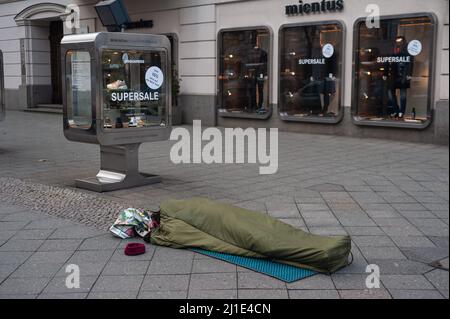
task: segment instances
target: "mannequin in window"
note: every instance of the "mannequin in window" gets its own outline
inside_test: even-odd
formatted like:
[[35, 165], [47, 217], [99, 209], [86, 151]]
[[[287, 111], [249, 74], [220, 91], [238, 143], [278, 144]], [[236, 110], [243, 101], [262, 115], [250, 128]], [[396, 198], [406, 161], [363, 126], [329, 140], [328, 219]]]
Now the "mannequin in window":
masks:
[[323, 106], [321, 114], [321, 116], [326, 116], [331, 114], [328, 114], [328, 108], [330, 104], [332, 98], [336, 92], [335, 77], [333, 73], [329, 73], [324, 79], [323, 86]]
[[[406, 111], [407, 97], [407, 91], [410, 87], [413, 65], [414, 61], [412, 56], [410, 56], [410, 62], [402, 62], [396, 63], [392, 62], [386, 64], [385, 70], [383, 78], [387, 85], [388, 102], [388, 106], [392, 111], [391, 116], [402, 119]], [[409, 56], [407, 49], [407, 42], [404, 36], [398, 36], [395, 41], [394, 52], [394, 57], [405, 57]], [[400, 91], [400, 107], [398, 102], [396, 93], [397, 89]]]
[[247, 112], [253, 112], [263, 113], [266, 111], [264, 105], [264, 85], [267, 74], [267, 52], [259, 47], [258, 41], [258, 36], [256, 31], [250, 32], [250, 42], [251, 48], [247, 55], [247, 60], [245, 64], [247, 80], [246, 84], [248, 102], [247, 103]]

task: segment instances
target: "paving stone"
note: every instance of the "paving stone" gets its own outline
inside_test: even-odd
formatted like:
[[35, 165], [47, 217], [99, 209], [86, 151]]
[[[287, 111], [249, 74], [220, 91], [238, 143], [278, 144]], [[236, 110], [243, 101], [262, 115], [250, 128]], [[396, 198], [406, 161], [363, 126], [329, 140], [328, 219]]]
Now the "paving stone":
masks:
[[425, 274], [425, 277], [439, 290], [449, 290], [449, 272], [444, 270], [437, 269], [432, 271]]
[[362, 247], [391, 247], [395, 246], [394, 242], [387, 236], [352, 236], [352, 240], [355, 242], [357, 246]]
[[156, 291], [187, 291], [189, 284], [189, 275], [146, 275], [141, 287], [141, 291], [151, 290]]
[[392, 299], [392, 298], [388, 291], [384, 289], [380, 289], [374, 288], [375, 289], [355, 290], [339, 290], [340, 297], [343, 299]]
[[190, 284], [189, 288], [193, 290], [207, 290], [211, 289], [215, 290], [220, 289], [237, 289], [237, 284], [236, 273], [216, 273], [212, 274], [191, 274]]
[[[93, 260], [94, 262], [86, 262], [76, 263], [76, 264], [79, 268], [80, 272], [80, 276], [93, 276], [98, 277], [104, 268], [106, 263], [107, 262], [95, 262], [97, 260]], [[55, 276], [58, 277], [65, 277], [70, 273], [72, 272], [71, 267], [68, 268], [69, 265], [73, 265], [74, 264], [69, 262], [64, 264]], [[65, 271], [68, 270], [68, 272]]]
[[47, 293], [43, 293], [38, 296], [37, 299], [86, 299], [86, 298], [88, 294], [86, 293], [53, 293], [49, 294]]
[[404, 218], [374, 218], [374, 220], [378, 226], [393, 226], [406, 227], [410, 227], [412, 226], [410, 222], [408, 222], [408, 220]]
[[300, 228], [305, 226], [304, 222], [301, 220], [297, 218], [290, 218], [288, 219], [280, 219], [280, 221], [281, 221], [292, 226], [296, 228]]
[[402, 252], [399, 248], [395, 247], [359, 247], [361, 251], [361, 252], [370, 263], [371, 260], [378, 259], [406, 259], [405, 254], [404, 256]]
[[0, 220], [1, 222], [10, 221], [15, 221], [20, 222], [31, 221], [42, 218], [42, 215], [26, 211], [22, 211], [24, 212], [17, 212], [9, 214], [4, 214], [0, 215]]
[[98, 251], [76, 251], [73, 255], [68, 262], [71, 263], [77, 264], [84, 263], [93, 263], [91, 262], [100, 263], [106, 263], [112, 256], [114, 252], [114, 250], [102, 250]]
[[64, 227], [74, 226], [77, 225], [73, 222], [69, 220], [58, 218], [42, 218], [42, 217], [38, 219], [33, 221], [26, 226], [25, 229], [54, 229]]
[[291, 299], [340, 299], [338, 292], [335, 290], [289, 290], [288, 292], [290, 300]]
[[369, 274], [336, 274], [338, 273], [331, 275], [333, 281], [335, 285], [336, 289], [341, 290], [362, 290], [367, 289], [366, 284], [366, 279]]
[[4, 252], [0, 251], [0, 265], [3, 264], [18, 264], [22, 263], [27, 259], [34, 253], [32, 252]]
[[98, 236], [102, 234], [102, 232], [85, 226], [78, 225], [76, 226], [66, 227], [57, 229], [51, 236], [50, 238], [53, 239], [76, 239], [80, 238], [82, 239], [90, 237]]
[[362, 216], [355, 216], [353, 217], [339, 217], [339, 219], [340, 223], [344, 226], [359, 226], [372, 227], [377, 225], [370, 219], [370, 218]]
[[187, 297], [187, 292], [186, 290], [182, 290], [178, 291], [177, 290], [173, 291], [141, 291], [138, 296], [138, 299], [186, 299]]
[[402, 259], [402, 260], [377, 259], [376, 259], [370, 261], [371, 263], [379, 266], [381, 276], [382, 275], [408, 275], [423, 274], [433, 269], [432, 267], [426, 264], [409, 260]]
[[424, 236], [391, 236], [390, 238], [394, 241], [397, 246], [402, 247], [436, 247], [434, 243], [426, 237]]
[[343, 236], [348, 235], [348, 234], [344, 228], [340, 227], [309, 227], [309, 231], [314, 234], [318, 235], [327, 236]]
[[37, 250], [44, 241], [42, 240], [29, 240], [15, 239], [11, 239], [0, 247], [0, 251], [31, 251], [33, 252]]
[[23, 264], [15, 271], [9, 276], [13, 278], [28, 278], [49, 277], [53, 277], [62, 266], [62, 263], [33, 263], [29, 261]]
[[88, 293], [92, 288], [98, 277], [99, 276], [91, 276], [83, 275], [80, 270], [80, 287], [78, 288], [75, 287], [71, 288], [67, 287], [66, 284], [67, 275], [63, 277], [58, 276], [53, 278], [48, 284], [43, 291], [43, 293], [48, 294], [58, 294], [81, 293]]
[[30, 221], [4, 221], [0, 222], [0, 231], [4, 231], [19, 230], [25, 227], [29, 222]]
[[268, 276], [263, 274], [252, 272], [248, 273], [244, 272], [242, 273], [238, 273], [238, 288], [241, 289], [245, 288], [246, 289], [285, 289], [286, 287], [285, 283], [277, 279]]
[[15, 235], [12, 237], [15, 239], [23, 239], [32, 240], [47, 239], [54, 231], [54, 229], [43, 229], [41, 230], [21, 230], [17, 231]]
[[28, 299], [35, 299], [39, 296], [36, 294], [6, 294], [4, 295], [0, 295], [0, 298], [3, 299], [21, 299], [19, 300]]
[[179, 249], [169, 248], [158, 246], [156, 249], [153, 257], [156, 259], [175, 259], [192, 260], [193, 258], [194, 253], [191, 251], [184, 249]]
[[17, 231], [15, 230], [11, 231], [13, 230], [0, 230], [0, 240], [7, 240], [14, 236], [15, 235]]
[[222, 272], [227, 273], [235, 273], [237, 269], [235, 265], [222, 261], [214, 259], [194, 259], [192, 271], [192, 273], [218, 273]]
[[20, 266], [20, 264], [0, 264], [0, 283], [4, 280]]
[[238, 299], [288, 299], [288, 291], [285, 289], [239, 289], [238, 294]]
[[188, 298], [191, 299], [237, 299], [237, 297], [238, 293], [236, 289], [224, 289], [222, 290], [189, 290], [188, 294]]
[[43, 242], [43, 243], [38, 249], [38, 251], [75, 251], [82, 241], [81, 239], [48, 239]]
[[404, 217], [408, 219], [408, 220], [414, 218], [434, 218], [436, 217], [432, 212], [428, 211], [401, 211], [400, 214]]
[[354, 236], [380, 236], [385, 235], [385, 234], [381, 228], [377, 227], [367, 227], [351, 226], [347, 226], [343, 228], [345, 228], [349, 235]]
[[114, 238], [110, 235], [106, 235], [108, 236], [101, 237], [89, 238], [83, 241], [82, 245], [77, 249], [80, 250], [103, 250], [116, 249], [121, 241], [116, 238]]
[[423, 236], [423, 233], [419, 231], [416, 227], [412, 226], [381, 226], [381, 228], [386, 235], [391, 236]]
[[44, 288], [50, 280], [50, 278], [9, 278], [0, 285], [0, 295], [14, 295], [21, 294], [19, 295], [28, 294], [39, 294]]
[[310, 290], [321, 289], [334, 289], [334, 284], [330, 276], [326, 275], [319, 274], [312, 276], [311, 276], [295, 282], [290, 283], [286, 283], [287, 289], [306, 289]]
[[101, 275], [142, 275], [146, 274], [149, 263], [148, 261], [133, 261], [128, 261], [122, 262], [114, 261], [110, 261], [105, 267]]
[[166, 259], [153, 259], [150, 263], [148, 270], [148, 274], [187, 274], [191, 273], [192, 269], [192, 260], [185, 261], [181, 259], [172, 259], [174, 260]]
[[449, 247], [449, 237], [437, 236], [431, 236], [429, 237], [437, 247], [446, 248], [448, 249]]
[[405, 289], [418, 290], [435, 289], [430, 283], [424, 276], [420, 275], [384, 275], [379, 277], [383, 284], [388, 290], [395, 289]]
[[407, 289], [409, 290], [399, 289], [392, 289], [391, 288], [390, 293], [394, 299], [443, 299], [443, 297], [438, 291], [434, 290], [415, 290]]
[[0, 214], [4, 215], [9, 214], [22, 212], [27, 210], [26, 208], [15, 205], [10, 205], [3, 203], [1, 206], [0, 210]]
[[124, 292], [91, 292], [87, 297], [87, 299], [136, 299], [138, 294], [137, 291], [126, 291]]
[[120, 292], [125, 291], [127, 292], [136, 291], [136, 296], [139, 289], [144, 278], [144, 275], [137, 275], [107, 276], [101, 275], [98, 279], [92, 289], [92, 292]]
[[50, 263], [48, 262], [57, 263], [61, 263], [61, 264], [65, 262], [72, 256], [73, 252], [69, 251], [52, 251], [48, 252], [44, 251], [38, 251], [40, 252], [35, 252], [28, 260], [27, 262], [32, 263]]
[[430, 247], [415, 247], [413, 248], [403, 248], [401, 249], [403, 253], [408, 259], [425, 263], [430, 263], [444, 258], [449, 256], [449, 252], [448, 248], [442, 247], [438, 247], [434, 248]]

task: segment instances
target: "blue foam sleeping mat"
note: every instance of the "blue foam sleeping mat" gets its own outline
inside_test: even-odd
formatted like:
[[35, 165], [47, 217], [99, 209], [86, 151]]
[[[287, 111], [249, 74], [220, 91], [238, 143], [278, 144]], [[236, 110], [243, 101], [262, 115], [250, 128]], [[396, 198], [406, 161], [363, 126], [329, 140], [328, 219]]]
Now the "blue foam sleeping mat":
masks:
[[190, 250], [208, 256], [230, 263], [265, 274], [288, 283], [300, 280], [317, 274], [317, 272], [308, 269], [300, 268], [294, 266], [283, 264], [265, 259], [256, 258], [240, 256], [212, 251], [196, 248], [190, 248]]

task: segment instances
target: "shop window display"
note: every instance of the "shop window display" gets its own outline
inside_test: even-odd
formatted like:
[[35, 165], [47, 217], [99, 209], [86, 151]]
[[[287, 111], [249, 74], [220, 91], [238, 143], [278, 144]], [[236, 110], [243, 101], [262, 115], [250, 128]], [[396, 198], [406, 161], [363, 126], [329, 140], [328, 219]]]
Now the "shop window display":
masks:
[[431, 62], [433, 54], [434, 40], [434, 22], [432, 16], [415, 16], [400, 18], [382, 18], [380, 22], [380, 28], [368, 28], [364, 20], [357, 22], [355, 37], [356, 50], [355, 54], [354, 119], [357, 121], [392, 124], [404, 124], [423, 125], [430, 119], [431, 97]]
[[302, 120], [323, 122], [324, 121], [336, 122], [341, 112], [341, 94], [342, 52], [343, 32], [341, 24], [336, 22], [330, 22], [314, 25], [295, 25], [282, 27], [280, 31], [280, 76], [279, 113], [281, 118], [287, 120]]
[[254, 29], [250, 30], [222, 31], [219, 37], [220, 45], [219, 76], [219, 114], [223, 115], [230, 114], [245, 114], [257, 116], [266, 116], [269, 112], [269, 76], [270, 34], [268, 30], [264, 29]]
[[103, 106], [102, 110], [103, 128], [107, 130], [130, 128], [161, 126], [166, 126], [165, 119], [166, 117], [164, 104], [165, 98], [165, 87], [166, 83], [164, 76], [166, 67], [165, 62], [165, 52], [161, 51], [106, 50], [103, 50], [102, 55], [103, 93]]

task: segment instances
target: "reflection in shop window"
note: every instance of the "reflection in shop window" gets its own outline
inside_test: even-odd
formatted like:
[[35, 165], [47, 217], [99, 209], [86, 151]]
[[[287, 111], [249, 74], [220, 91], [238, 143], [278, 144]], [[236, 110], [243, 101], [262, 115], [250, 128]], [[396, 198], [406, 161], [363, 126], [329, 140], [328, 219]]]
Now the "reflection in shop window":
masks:
[[129, 128], [139, 128], [159, 126], [166, 126], [166, 120], [165, 97], [167, 79], [165, 79], [166, 62], [166, 52], [162, 51], [107, 50], [103, 50], [102, 55], [103, 93], [102, 113], [103, 123], [103, 128], [109, 130]]
[[229, 113], [263, 115], [269, 112], [269, 95], [268, 62], [270, 47], [270, 35], [268, 31], [264, 29], [257, 29], [253, 30], [227, 31], [222, 32], [219, 39], [221, 47], [219, 66], [219, 113]]
[[334, 118], [339, 115], [341, 106], [340, 101], [342, 35], [342, 26], [336, 22], [328, 24], [291, 26], [285, 27], [280, 31], [280, 117], [317, 119], [322, 118]]
[[421, 124], [425, 123], [430, 117], [431, 76], [430, 59], [433, 49], [434, 24], [429, 16], [422, 17], [409, 17], [397, 19], [381, 19], [379, 28], [367, 28], [364, 20], [357, 24], [357, 46], [355, 71], [356, 81], [355, 102], [356, 106], [355, 119], [360, 121], [364, 120], [378, 122], [387, 122]]
[[90, 129], [92, 121], [92, 107], [91, 84], [91, 58], [89, 52], [83, 51], [68, 51], [66, 55], [66, 65], [67, 75], [66, 79], [67, 95], [67, 102], [68, 122], [70, 127], [82, 129]]

